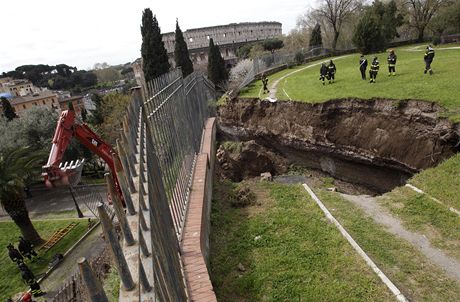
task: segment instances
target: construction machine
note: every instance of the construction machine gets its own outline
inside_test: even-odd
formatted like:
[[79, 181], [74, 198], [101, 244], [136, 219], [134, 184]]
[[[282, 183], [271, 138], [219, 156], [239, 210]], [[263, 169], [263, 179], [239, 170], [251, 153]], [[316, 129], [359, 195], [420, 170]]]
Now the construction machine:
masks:
[[117, 176], [115, 162], [120, 160], [117, 154], [109, 144], [105, 142], [92, 130], [84, 123], [77, 122], [75, 112], [71, 105], [68, 110], [62, 111], [58, 121], [55, 133], [52, 142], [52, 146], [47, 164], [43, 167], [43, 171], [42, 175], [44, 178], [46, 186], [51, 188], [61, 186], [70, 185], [75, 186], [80, 181], [84, 160], [80, 160], [63, 163], [61, 162], [66, 149], [71, 141], [72, 137], [74, 137], [90, 150], [102, 158], [108, 166], [112, 173], [116, 189], [121, 200], [123, 201], [123, 197]]

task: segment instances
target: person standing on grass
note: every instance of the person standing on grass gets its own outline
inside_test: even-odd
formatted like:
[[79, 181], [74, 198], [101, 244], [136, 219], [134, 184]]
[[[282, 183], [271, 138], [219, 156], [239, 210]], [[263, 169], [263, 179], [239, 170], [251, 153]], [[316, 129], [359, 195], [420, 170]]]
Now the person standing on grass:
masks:
[[369, 74], [370, 76], [370, 83], [374, 83], [376, 82], [376, 78], [379, 70], [379, 62], [377, 57], [374, 57], [371, 65]]
[[332, 60], [330, 60], [328, 67], [328, 77], [329, 83], [334, 83], [336, 70], [336, 67]]
[[7, 246], [8, 252], [8, 256], [9, 254], [10, 259], [18, 265], [24, 261], [23, 257], [20, 252], [16, 249], [14, 247], [11, 243]]
[[22, 279], [24, 280], [26, 284], [30, 286], [30, 290], [33, 296], [33, 297], [37, 297], [42, 296], [46, 294], [46, 292], [42, 291], [40, 287], [40, 286], [36, 280], [34, 275], [27, 266], [23, 263], [22, 262], [19, 266], [19, 267], [21, 274]]
[[433, 72], [431, 68], [431, 64], [433, 60], [435, 55], [434, 50], [431, 45], [429, 45], [426, 47], [426, 51], [424, 55], [425, 67], [424, 74], [426, 74], [429, 70], [430, 75], [433, 75]]
[[359, 62], [359, 68], [361, 73], [362, 79], [362, 80], [366, 80], [366, 72], [368, 64], [368, 62], [364, 55], [361, 55]]
[[268, 84], [268, 78], [264, 75], [266, 74], [262, 74], [262, 79], [261, 79], [262, 81], [264, 93], [268, 93], [270, 92], [267, 86]]
[[323, 85], [325, 85], [325, 80], [328, 76], [328, 69], [324, 61], [321, 65], [320, 70], [320, 76], [319, 80], [321, 80]]
[[388, 58], [387, 59], [389, 72], [388, 76], [395, 75], [395, 68], [397, 57], [393, 49], [392, 48], [389, 52]]
[[32, 258], [37, 256], [37, 254], [34, 250], [34, 248], [32, 244], [21, 236], [20, 235], [19, 240], [18, 248], [21, 254], [31, 260]]

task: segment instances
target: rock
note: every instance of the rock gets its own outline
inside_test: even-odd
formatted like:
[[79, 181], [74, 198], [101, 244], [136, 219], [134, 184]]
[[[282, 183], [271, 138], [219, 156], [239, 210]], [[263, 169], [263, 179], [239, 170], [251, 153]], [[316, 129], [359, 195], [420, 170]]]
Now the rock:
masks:
[[273, 179], [273, 178], [270, 172], [265, 172], [260, 174], [261, 180], [262, 181], [272, 181]]
[[246, 271], [246, 269], [243, 265], [242, 263], [239, 263], [237, 267], [239, 271], [244, 272]]
[[263, 237], [259, 235], [255, 237], [254, 240], [257, 241], [261, 239]]

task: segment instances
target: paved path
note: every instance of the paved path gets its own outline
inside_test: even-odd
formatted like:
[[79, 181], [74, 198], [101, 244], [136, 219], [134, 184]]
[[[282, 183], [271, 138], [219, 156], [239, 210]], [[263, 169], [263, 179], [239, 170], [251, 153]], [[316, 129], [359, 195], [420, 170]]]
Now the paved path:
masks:
[[[26, 200], [26, 205], [32, 219], [41, 215], [75, 210], [75, 206], [71, 195], [68, 188], [61, 187], [59, 188], [50, 189], [44, 187], [31, 190], [32, 197], [27, 199]], [[105, 185], [98, 185], [94, 186], [89, 186], [83, 189], [85, 191], [92, 191], [100, 194], [104, 201], [106, 201], [107, 191]], [[92, 215], [86, 208], [84, 204], [80, 204], [79, 200], [79, 205], [84, 214], [92, 216]], [[0, 207], [0, 218], [7, 219], [9, 218], [6, 212]]]
[[451, 277], [459, 283], [460, 283], [460, 262], [453, 258], [446, 255], [445, 253], [438, 249], [433, 247], [425, 236], [414, 232], [409, 231], [402, 225], [401, 221], [390, 214], [383, 207], [379, 205], [374, 197], [363, 195], [356, 196], [352, 195], [341, 194], [345, 199], [360, 207], [361, 208], [378, 223], [385, 226], [389, 232], [406, 240], [419, 250], [433, 263], [442, 269]]
[[93, 230], [91, 234], [80, 243], [77, 248], [73, 250], [70, 254], [66, 256], [56, 269], [45, 279], [41, 283], [41, 287], [48, 293], [44, 298], [51, 299], [57, 292], [57, 291], [62, 285], [77, 269], [77, 260], [81, 257], [86, 257], [87, 259], [91, 259], [93, 255], [98, 255], [104, 249], [105, 243], [100, 236], [101, 232], [101, 227], [100, 225]]

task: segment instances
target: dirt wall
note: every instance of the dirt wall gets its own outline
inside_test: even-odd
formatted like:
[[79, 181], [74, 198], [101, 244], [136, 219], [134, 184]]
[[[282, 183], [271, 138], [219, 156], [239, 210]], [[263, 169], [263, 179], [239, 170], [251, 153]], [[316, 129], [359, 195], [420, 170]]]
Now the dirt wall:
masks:
[[379, 99], [365, 100], [350, 98], [333, 100], [324, 103], [312, 104], [297, 102], [277, 102], [273, 103], [256, 99], [233, 99], [225, 105], [218, 108], [218, 127], [220, 135], [225, 139], [246, 141], [253, 140], [262, 145], [272, 148], [293, 162], [320, 169], [345, 180], [367, 183], [371, 186], [380, 187], [380, 191], [389, 189], [404, 182], [410, 175], [418, 171], [434, 166], [459, 151], [460, 147], [459, 126], [440, 116], [444, 110], [434, 102], [407, 100], [389, 100]]

